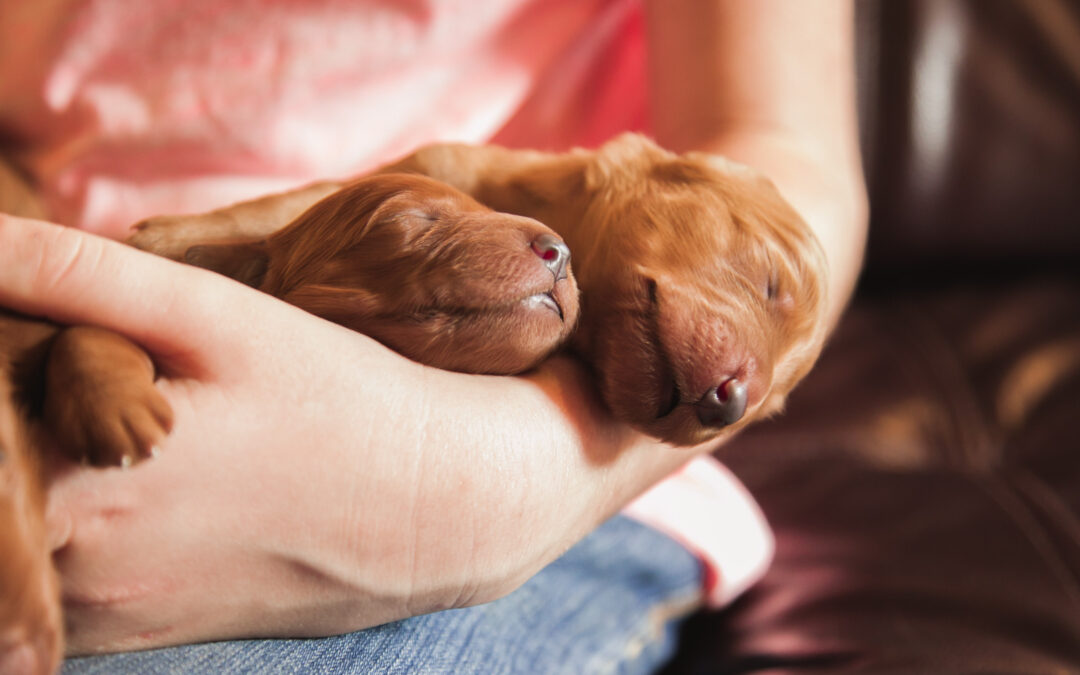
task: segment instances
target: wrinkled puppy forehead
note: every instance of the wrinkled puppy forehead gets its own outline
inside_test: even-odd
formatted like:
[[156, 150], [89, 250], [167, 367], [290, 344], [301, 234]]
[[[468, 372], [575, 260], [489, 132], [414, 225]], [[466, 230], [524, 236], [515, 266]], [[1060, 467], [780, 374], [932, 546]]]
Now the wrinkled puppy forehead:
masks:
[[418, 174], [392, 173], [388, 174], [378, 174], [360, 179], [343, 188], [351, 197], [379, 207], [386, 207], [397, 212], [434, 217], [446, 213], [470, 211], [486, 211], [487, 209], [470, 196], [438, 180]]
[[[764, 264], [765, 252], [763, 247], [768, 238], [761, 228], [755, 228], [725, 190], [705, 181], [664, 182], [648, 181], [648, 191], [625, 199], [611, 200], [597, 211], [607, 233], [598, 253], [600, 257], [622, 259], [641, 275], [651, 276], [655, 273], [675, 273], [697, 277], [714, 277], [733, 266]], [[605, 265], [604, 269], [618, 271], [618, 265]]]
[[[773, 183], [755, 170], [719, 157], [697, 153], [657, 165], [654, 175], [661, 176], [667, 198], [663, 202], [675, 227], [683, 234], [695, 239], [696, 244], [721, 253], [726, 251], [746, 258], [745, 263], [768, 264], [795, 272], [802, 262], [819, 261], [820, 248], [812, 232], [799, 215], [782, 196]], [[703, 225], [714, 229], [706, 233], [699, 231]]]
[[476, 224], [492, 212], [471, 198], [442, 185], [439, 190], [419, 190], [411, 189], [394, 192], [381, 201], [372, 213], [364, 235], [368, 239], [391, 236], [398, 240], [399, 253], [408, 252], [410, 245], [430, 246], [454, 237], [457, 232], [476, 229]]
[[491, 211], [469, 196], [459, 192], [448, 186], [432, 181], [433, 184], [396, 190], [387, 194], [377, 209], [377, 214], [385, 218], [406, 217], [425, 219], [433, 222], [439, 220], [474, 213], [485, 213]]

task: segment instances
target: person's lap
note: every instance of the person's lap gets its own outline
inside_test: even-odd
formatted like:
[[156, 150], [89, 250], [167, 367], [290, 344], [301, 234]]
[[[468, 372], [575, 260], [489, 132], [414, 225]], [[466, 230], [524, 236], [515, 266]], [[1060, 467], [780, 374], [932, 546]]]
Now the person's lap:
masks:
[[649, 673], [664, 663], [674, 651], [678, 622], [701, 602], [702, 570], [697, 558], [670, 538], [623, 516], [612, 519], [512, 594], [490, 604], [417, 617], [346, 635], [320, 639], [230, 641], [67, 660], [62, 671], [65, 675], [132, 673], [386, 673]]

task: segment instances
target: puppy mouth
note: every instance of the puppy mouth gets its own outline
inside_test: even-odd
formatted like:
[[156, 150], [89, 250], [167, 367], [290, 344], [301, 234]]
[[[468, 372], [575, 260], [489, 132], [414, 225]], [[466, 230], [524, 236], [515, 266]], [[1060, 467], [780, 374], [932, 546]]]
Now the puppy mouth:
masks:
[[523, 302], [529, 309], [538, 308], [545, 308], [553, 312], [558, 316], [560, 320], [564, 320], [563, 309], [551, 290], [541, 293], [537, 293], [526, 298]]
[[666, 356], [660, 353], [659, 357], [661, 368], [657, 379], [659, 383], [657, 398], [659, 406], [656, 417], [660, 419], [670, 415], [680, 403], [682, 398], [680, 389], [672, 368]]
[[682, 396], [674, 368], [661, 340], [658, 322], [658, 310], [654, 283], [650, 287], [650, 308], [646, 316], [646, 330], [649, 334], [649, 342], [653, 347], [657, 370], [652, 380], [656, 383], [656, 398], [657, 404], [656, 419], [662, 419], [674, 412], [682, 400]]

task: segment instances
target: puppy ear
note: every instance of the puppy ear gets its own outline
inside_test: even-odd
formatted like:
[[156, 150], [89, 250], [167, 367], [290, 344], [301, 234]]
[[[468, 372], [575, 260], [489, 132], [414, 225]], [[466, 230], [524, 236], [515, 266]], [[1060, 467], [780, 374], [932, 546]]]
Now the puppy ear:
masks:
[[639, 181], [638, 175], [641, 170], [655, 165], [666, 159], [672, 159], [676, 156], [663, 149], [645, 135], [626, 131], [603, 144], [595, 153], [592, 160], [585, 169], [585, 188], [591, 191], [596, 191], [615, 184], [635, 183]]
[[269, 257], [265, 240], [245, 243], [191, 246], [184, 254], [184, 261], [189, 264], [211, 270], [253, 287], [258, 288], [263, 283], [268, 269]]
[[319, 284], [312, 284], [298, 287], [283, 294], [280, 299], [310, 313], [338, 324], [365, 333], [365, 324], [372, 317], [384, 309], [379, 295], [363, 288], [350, 288]]
[[764, 174], [754, 168], [723, 156], [711, 153], [694, 151], [686, 153], [683, 158], [710, 168], [725, 176], [735, 177], [758, 187], [776, 191], [774, 183]]
[[480, 202], [496, 210], [520, 214], [535, 214], [551, 208], [566, 208], [566, 201], [583, 195], [587, 187], [585, 175], [589, 155], [580, 151], [572, 151], [556, 161], [538, 164], [513, 173], [504, 183], [487, 186], [479, 195]]

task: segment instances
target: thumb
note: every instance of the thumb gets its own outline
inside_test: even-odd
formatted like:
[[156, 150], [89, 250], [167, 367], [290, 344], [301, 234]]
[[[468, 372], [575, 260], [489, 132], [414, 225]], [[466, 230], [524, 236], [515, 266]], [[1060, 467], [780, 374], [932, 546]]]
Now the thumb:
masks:
[[233, 337], [236, 322], [214, 321], [229, 306], [250, 304], [254, 298], [269, 298], [218, 275], [152, 255], [113, 241], [59, 225], [0, 214], [0, 305], [28, 314], [70, 324], [94, 324], [126, 335], [160, 357], [188, 359], [206, 350], [200, 349]]

